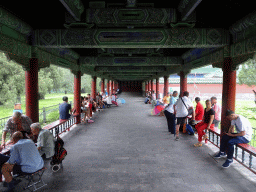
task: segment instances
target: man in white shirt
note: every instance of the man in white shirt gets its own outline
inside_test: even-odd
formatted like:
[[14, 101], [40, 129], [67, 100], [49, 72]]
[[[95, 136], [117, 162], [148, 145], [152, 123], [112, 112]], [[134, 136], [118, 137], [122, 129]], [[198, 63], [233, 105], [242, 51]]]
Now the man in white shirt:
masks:
[[[251, 139], [252, 133], [252, 128], [250, 122], [246, 118], [241, 115], [236, 114], [232, 111], [227, 109], [226, 116], [230, 121], [231, 119], [231, 125], [229, 129], [228, 133], [222, 136], [221, 140], [220, 151], [215, 157], [216, 158], [226, 157], [227, 155], [227, 159], [226, 162], [221, 166], [224, 168], [228, 168], [233, 161], [234, 145], [238, 144], [239, 143], [249, 143]], [[236, 127], [236, 129], [237, 133], [234, 133], [234, 127]], [[226, 149], [227, 150], [227, 154], [225, 154]]]
[[[177, 120], [176, 129], [176, 135], [175, 139], [178, 140], [179, 140], [179, 130], [180, 126], [183, 126], [185, 122], [186, 117], [189, 115], [192, 115], [192, 122], [194, 125], [195, 121], [195, 116], [193, 108], [192, 102], [188, 99], [189, 93], [190, 92], [184, 91], [183, 96], [184, 97], [179, 98], [174, 105], [174, 112], [176, 115]], [[192, 109], [193, 110], [192, 114], [189, 114], [188, 111], [190, 109]]]
[[55, 153], [55, 140], [52, 134], [49, 130], [41, 128], [40, 123], [33, 123], [31, 126], [31, 130], [33, 134], [34, 135], [38, 137], [37, 140], [37, 147], [41, 156], [42, 156], [44, 160], [47, 160], [52, 157]]

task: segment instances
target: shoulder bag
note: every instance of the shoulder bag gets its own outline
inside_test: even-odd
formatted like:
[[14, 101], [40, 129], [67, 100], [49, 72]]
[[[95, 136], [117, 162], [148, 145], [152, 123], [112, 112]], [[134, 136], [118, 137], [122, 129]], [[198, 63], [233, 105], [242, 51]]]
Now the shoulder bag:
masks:
[[188, 111], [188, 115], [186, 116], [192, 115], [193, 111], [193, 109], [188, 109], [183, 100], [181, 96], [181, 99], [183, 103]]

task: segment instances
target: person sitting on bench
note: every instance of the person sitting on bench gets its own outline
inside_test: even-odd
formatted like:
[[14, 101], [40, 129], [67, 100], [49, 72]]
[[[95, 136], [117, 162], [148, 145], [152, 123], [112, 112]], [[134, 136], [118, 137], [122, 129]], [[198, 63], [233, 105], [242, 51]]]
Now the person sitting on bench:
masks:
[[23, 139], [23, 135], [19, 130], [12, 135], [12, 140], [14, 144], [12, 148], [10, 150], [10, 157], [8, 161], [2, 166], [2, 172], [7, 183], [8, 190], [7, 188], [6, 192], [8, 192], [12, 191], [15, 187], [17, 185], [18, 181], [13, 179], [11, 172], [13, 172], [13, 175], [18, 174], [23, 175], [21, 174], [33, 173], [43, 168], [44, 164], [44, 162], [37, 149], [34, 143], [31, 139]]
[[42, 156], [43, 160], [47, 160], [52, 157], [55, 153], [55, 140], [52, 134], [49, 130], [45, 129], [42, 129], [40, 123], [36, 122], [38, 123], [35, 123], [31, 124], [31, 130], [34, 136], [37, 136], [37, 149], [39, 150], [39, 154]]
[[[252, 133], [252, 128], [250, 123], [248, 119], [247, 119], [241, 115], [236, 114], [232, 111], [227, 109], [226, 116], [230, 121], [231, 119], [231, 125], [229, 128], [228, 133], [226, 133], [222, 136], [221, 140], [220, 149], [219, 153], [214, 157], [216, 158], [227, 157], [227, 158], [226, 162], [221, 166], [224, 168], [228, 168], [233, 161], [234, 145], [241, 143], [249, 143], [251, 139]], [[237, 133], [234, 133], [234, 125], [236, 128]], [[225, 153], [226, 149], [227, 151], [227, 156]]]

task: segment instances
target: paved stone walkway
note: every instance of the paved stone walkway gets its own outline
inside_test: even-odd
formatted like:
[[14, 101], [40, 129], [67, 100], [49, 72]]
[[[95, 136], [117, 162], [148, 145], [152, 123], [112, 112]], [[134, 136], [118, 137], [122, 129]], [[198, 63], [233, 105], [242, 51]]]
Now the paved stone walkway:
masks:
[[256, 191], [256, 183], [242, 175], [234, 168], [236, 164], [227, 169], [221, 167], [225, 160], [213, 160], [208, 153], [212, 154], [214, 153], [209, 147], [205, 146], [198, 148], [192, 147], [197, 141], [196, 137], [182, 134], [179, 141], [175, 141], [173, 135], [169, 135], [167, 131], [167, 125], [165, 117], [151, 116], [151, 105], [145, 105], [143, 97], [136, 93], [122, 93], [119, 97], [126, 99], [126, 104], [117, 107], [113, 106], [95, 115], [95, 123], [76, 126], [67, 134], [63, 138], [68, 154], [65, 160], [63, 161], [64, 169], [58, 173], [53, 173], [48, 169], [44, 176], [44, 180], [48, 185], [39, 191], [54, 191], [73, 192], [77, 191], [88, 192], [97, 192], [132, 191], [137, 192], [141, 191], [168, 192], [175, 191], [179, 192], [192, 191], [229, 191], [248, 192]]

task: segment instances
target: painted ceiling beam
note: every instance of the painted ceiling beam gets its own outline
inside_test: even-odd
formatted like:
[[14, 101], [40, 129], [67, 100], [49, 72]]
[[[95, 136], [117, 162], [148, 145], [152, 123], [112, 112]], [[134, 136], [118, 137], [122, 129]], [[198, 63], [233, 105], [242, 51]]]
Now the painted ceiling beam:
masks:
[[127, 29], [123, 28], [115, 29], [82, 29], [72, 28], [70, 29], [41, 29], [35, 30], [32, 45], [47, 48], [198, 48], [196, 47], [204, 48], [221, 47], [229, 44], [229, 31], [224, 29], [210, 28], [177, 28], [163, 29], [157, 28], [139, 29]]
[[167, 25], [171, 23], [177, 23], [177, 18], [176, 9], [170, 8], [148, 8], [144, 7], [136, 8], [138, 7], [130, 8], [120, 8], [114, 7], [116, 8], [92, 8], [86, 9], [86, 23], [90, 24], [94, 24], [100, 27], [125, 27], [129, 26], [142, 27], [150, 27], [148, 26], [157, 27], [162, 27]]
[[164, 66], [156, 67], [131, 67], [125, 66], [127, 67], [95, 67], [95, 71], [98, 72], [129, 72], [127, 71], [134, 72], [132, 71], [137, 72], [161, 72], [165, 71], [165, 67]]
[[33, 28], [29, 25], [3, 8], [1, 6], [0, 8], [0, 24], [3, 24], [14, 30], [15, 30], [24, 35], [30, 35], [33, 30]]
[[189, 16], [201, 2], [203, 0], [181, 0], [179, 5], [178, 8], [178, 9], [181, 13], [182, 17], [182, 21], [186, 21]]
[[236, 43], [236, 42], [244, 40], [249, 38], [253, 36], [255, 36], [256, 30], [256, 11], [255, 11], [251, 13], [250, 13], [243, 18], [239, 20], [230, 27], [230, 33], [232, 34], [233, 38], [233, 42]]
[[60, 0], [60, 1], [70, 14], [76, 21], [80, 21], [81, 19], [81, 14], [82, 14], [84, 10], [84, 6], [81, 0]]
[[114, 77], [117, 76], [152, 76], [156, 74], [151, 73], [153, 74], [147, 74], [149, 73], [143, 74], [144, 73], [138, 74], [129, 73], [131, 74], [116, 73], [111, 73], [113, 72], [109, 73], [108, 74]]
[[79, 63], [81, 64], [79, 65], [94, 66], [128, 66], [132, 65], [137, 66], [159, 66], [163, 65], [166, 66], [171, 65], [169, 66], [176, 65], [181, 65], [182, 63], [182, 59], [179, 57], [161, 57], [157, 56], [159, 57], [81, 57]]

